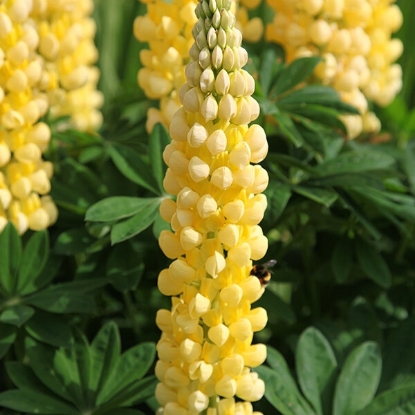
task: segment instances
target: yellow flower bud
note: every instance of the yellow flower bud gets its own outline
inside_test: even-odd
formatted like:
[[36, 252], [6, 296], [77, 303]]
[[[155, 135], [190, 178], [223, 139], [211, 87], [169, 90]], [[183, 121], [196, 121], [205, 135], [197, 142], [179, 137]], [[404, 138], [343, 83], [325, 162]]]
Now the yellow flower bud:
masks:
[[238, 354], [233, 354], [233, 355], [226, 357], [221, 361], [220, 365], [222, 370], [225, 375], [228, 375], [235, 378], [236, 377], [240, 376], [244, 368], [244, 361], [242, 356]]
[[157, 311], [156, 318], [156, 323], [158, 328], [162, 331], [166, 333], [172, 333], [173, 329], [172, 324], [171, 314], [169, 310], [163, 309], [161, 309]]
[[221, 271], [225, 268], [226, 264], [225, 258], [219, 252], [215, 251], [214, 255], [208, 257], [205, 264], [206, 272], [214, 278], [216, 278]]
[[190, 339], [185, 339], [180, 345], [180, 352], [185, 361], [189, 363], [193, 362], [200, 358], [200, 356], [202, 352], [202, 345]]
[[208, 336], [211, 341], [220, 348], [228, 340], [230, 332], [228, 327], [221, 323], [215, 326], [211, 327], [208, 331]]
[[217, 394], [226, 398], [230, 398], [234, 396], [236, 392], [237, 385], [235, 379], [234, 379], [228, 375], [224, 375], [216, 384], [215, 387], [215, 391]]
[[200, 391], [198, 390], [191, 393], [188, 398], [187, 403], [190, 410], [194, 410], [197, 413], [202, 413], [207, 407], [208, 409], [209, 401], [209, 397]]
[[169, 296], [180, 294], [184, 289], [183, 283], [173, 278], [168, 270], [164, 268], [160, 273], [158, 277], [158, 288], [164, 295]]
[[214, 130], [209, 136], [206, 143], [208, 149], [213, 156], [217, 155], [226, 150], [227, 144], [227, 139], [226, 135], [223, 130]]
[[233, 179], [233, 176], [231, 171], [228, 167], [224, 166], [215, 170], [212, 174], [211, 179], [211, 183], [221, 189], [226, 189], [230, 187], [232, 183]]
[[242, 352], [242, 356], [244, 360], [245, 366], [254, 367], [256, 367], [260, 365], [265, 361], [267, 354], [267, 350], [265, 345], [263, 344], [255, 344], [257, 345], [252, 345], [248, 347], [245, 351]]
[[238, 379], [236, 383], [237, 387], [236, 393], [241, 399], [253, 402], [261, 399], [264, 394], [265, 390], [265, 385], [261, 378], [259, 380], [258, 374], [254, 372], [250, 372], [245, 374]]
[[177, 235], [175, 235], [169, 231], [164, 230], [160, 233], [159, 240], [159, 245], [163, 252], [168, 258], [175, 259], [184, 254], [184, 251], [182, 247], [179, 239]]
[[188, 167], [189, 174], [192, 180], [193, 180], [197, 183], [205, 179], [209, 176], [210, 169], [208, 164], [207, 164], [197, 156], [195, 156], [191, 158], [189, 162]]
[[253, 332], [250, 320], [246, 318], [242, 318], [237, 321], [233, 323], [229, 326], [231, 336], [240, 341], [243, 342], [247, 340], [252, 337]]

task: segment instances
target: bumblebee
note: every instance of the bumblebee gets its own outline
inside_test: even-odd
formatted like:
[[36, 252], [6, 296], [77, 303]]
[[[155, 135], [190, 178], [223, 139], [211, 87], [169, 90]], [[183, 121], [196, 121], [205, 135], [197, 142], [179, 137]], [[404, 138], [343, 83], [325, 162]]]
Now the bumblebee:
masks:
[[271, 279], [271, 276], [272, 272], [269, 268], [274, 266], [277, 262], [277, 261], [273, 259], [263, 264], [254, 265], [251, 270], [250, 275], [256, 276], [259, 280], [261, 284], [264, 288], [268, 285]]

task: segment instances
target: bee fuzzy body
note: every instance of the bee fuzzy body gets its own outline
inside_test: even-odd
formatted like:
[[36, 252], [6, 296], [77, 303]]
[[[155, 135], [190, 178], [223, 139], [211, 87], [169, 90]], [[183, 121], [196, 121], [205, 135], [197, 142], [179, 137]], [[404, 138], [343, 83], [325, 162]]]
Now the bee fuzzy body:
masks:
[[275, 265], [277, 261], [275, 260], [271, 260], [263, 264], [258, 264], [253, 266], [251, 270], [250, 275], [256, 276], [259, 280], [262, 286], [265, 287], [268, 285], [271, 279], [272, 272], [269, 268], [274, 266]]

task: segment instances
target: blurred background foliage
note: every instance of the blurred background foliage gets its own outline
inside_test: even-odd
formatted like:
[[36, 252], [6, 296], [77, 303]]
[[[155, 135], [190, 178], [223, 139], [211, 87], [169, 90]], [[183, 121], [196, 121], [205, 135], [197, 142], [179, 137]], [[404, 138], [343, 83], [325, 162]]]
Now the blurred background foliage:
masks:
[[[270, 243], [267, 259], [277, 259], [271, 282], [259, 304], [267, 309], [270, 323], [256, 338], [270, 347], [268, 366], [258, 370], [269, 386], [265, 398], [255, 407], [266, 414], [377, 414], [387, 406], [390, 414], [415, 414], [415, 241], [415, 46], [412, 33], [415, 15], [414, 0], [398, 0], [405, 22], [397, 34], [406, 47], [399, 61], [403, 68], [403, 90], [388, 108], [374, 108], [384, 127], [379, 134], [347, 142], [338, 115], [356, 111], [341, 102], [331, 88], [302, 85], [318, 61], [312, 58], [285, 65], [281, 48], [264, 43], [245, 45], [250, 55], [249, 70], [258, 80], [256, 96], [262, 108], [261, 122], [267, 130], [271, 150], [265, 164], [271, 179], [266, 193], [270, 204], [262, 225]], [[105, 96], [104, 125], [99, 135], [53, 130], [53, 141], [47, 157], [56, 164], [51, 193], [60, 211], [59, 222], [48, 231], [18, 237], [11, 226], [0, 235], [1, 278], [0, 317], [0, 414], [38, 413], [43, 414], [151, 414], [157, 406], [153, 397], [155, 378], [150, 374], [159, 332], [154, 322], [156, 311], [171, 303], [157, 291], [157, 274], [170, 263], [158, 248], [157, 237], [166, 226], [157, 211], [164, 194], [162, 181], [165, 169], [161, 155], [169, 136], [160, 125], [149, 136], [145, 129], [146, 110], [156, 103], [146, 99], [136, 82], [141, 44], [131, 35], [134, 17], [145, 12], [145, 5], [129, 0], [96, 0], [97, 45], [100, 52], [101, 88]]]

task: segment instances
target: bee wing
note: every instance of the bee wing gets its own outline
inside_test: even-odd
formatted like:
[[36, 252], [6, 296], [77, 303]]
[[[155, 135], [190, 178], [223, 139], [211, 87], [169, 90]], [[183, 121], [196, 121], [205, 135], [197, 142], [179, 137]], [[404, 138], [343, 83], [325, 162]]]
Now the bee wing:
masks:
[[263, 267], [270, 268], [276, 265], [277, 261], [274, 259], [272, 259], [262, 265], [265, 266]]

